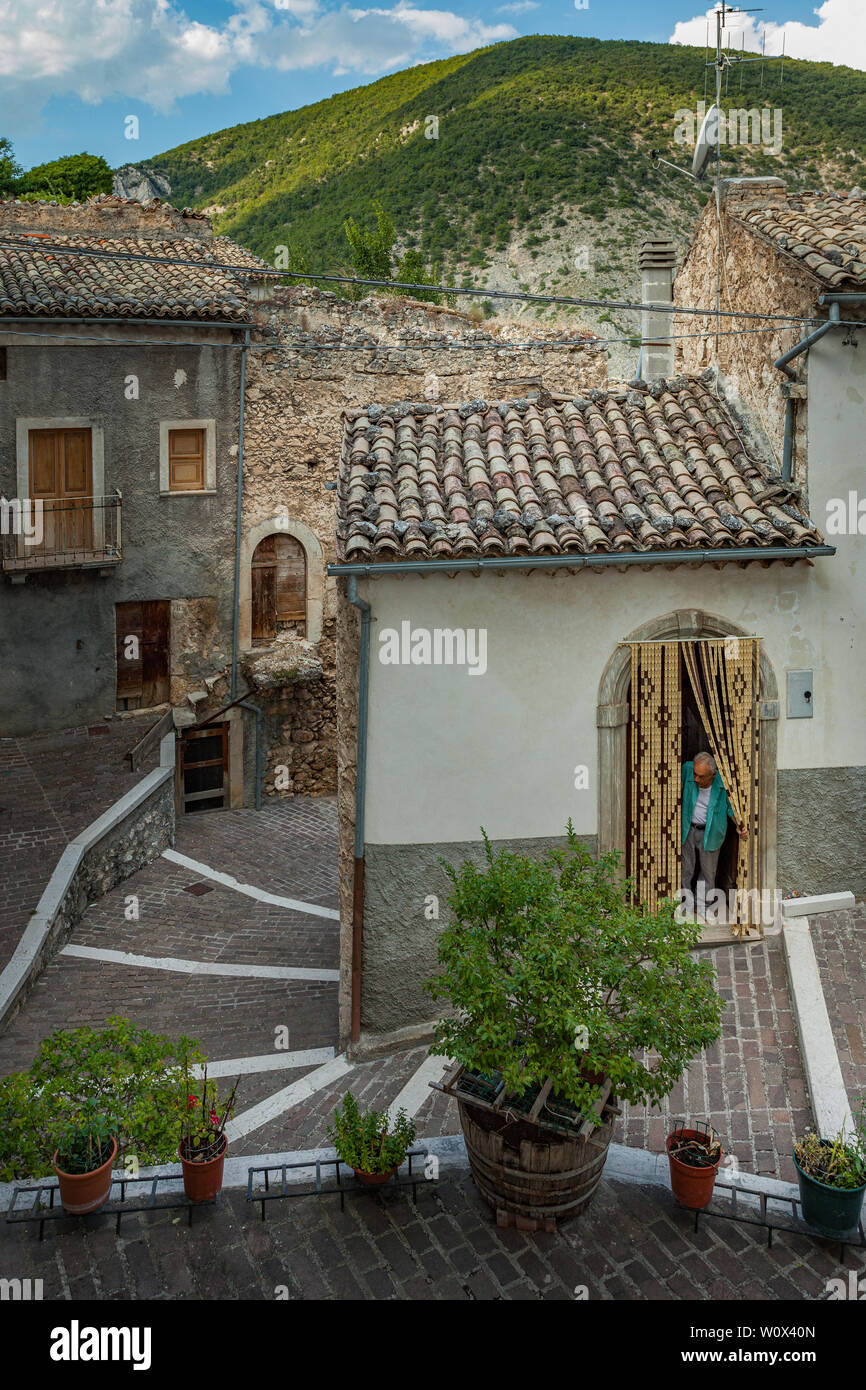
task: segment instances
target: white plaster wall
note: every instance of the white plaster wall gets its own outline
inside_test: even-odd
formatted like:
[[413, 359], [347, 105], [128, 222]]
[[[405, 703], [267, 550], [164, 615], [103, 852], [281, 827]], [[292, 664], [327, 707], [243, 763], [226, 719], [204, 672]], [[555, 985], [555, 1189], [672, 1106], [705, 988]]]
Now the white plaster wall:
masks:
[[[597, 702], [601, 674], [617, 643], [644, 622], [675, 609], [701, 608], [761, 637], [780, 686], [779, 768], [866, 765], [865, 657], [852, 646], [855, 588], [849, 581], [851, 560], [840, 555], [808, 564], [662, 570], [555, 572], [382, 578], [358, 586], [372, 604], [371, 697], [368, 732], [366, 841], [382, 845], [477, 839], [481, 824], [493, 838], [560, 836], [570, 814], [579, 833], [597, 832]], [[417, 627], [487, 628], [487, 674], [472, 677], [465, 668], [381, 664], [379, 634], [407, 619]], [[789, 722], [785, 716], [785, 670], [805, 666], [815, 667], [814, 718]], [[574, 768], [581, 763], [589, 769], [589, 789], [575, 790]]]

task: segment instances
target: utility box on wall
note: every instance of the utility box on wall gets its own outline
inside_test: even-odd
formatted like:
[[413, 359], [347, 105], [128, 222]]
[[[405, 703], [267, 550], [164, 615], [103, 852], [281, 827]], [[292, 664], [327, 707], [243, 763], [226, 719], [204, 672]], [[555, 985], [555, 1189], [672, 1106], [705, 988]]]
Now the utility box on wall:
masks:
[[787, 674], [787, 717], [791, 719], [798, 718], [813, 718], [814, 697], [813, 684], [813, 672], [809, 670], [789, 670]]

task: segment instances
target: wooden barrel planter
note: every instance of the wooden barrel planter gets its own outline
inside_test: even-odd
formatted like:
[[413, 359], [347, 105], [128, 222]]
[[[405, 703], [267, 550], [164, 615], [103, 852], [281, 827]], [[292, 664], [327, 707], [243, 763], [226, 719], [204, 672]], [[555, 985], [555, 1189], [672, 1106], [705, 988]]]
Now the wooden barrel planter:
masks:
[[[491, 1114], [459, 1100], [459, 1112], [474, 1181], [485, 1200], [496, 1213], [500, 1225], [514, 1224], [521, 1228], [555, 1230], [555, 1223], [577, 1216], [587, 1207], [600, 1182], [616, 1118], [611, 1113], [600, 1126], [580, 1138], [570, 1138], [518, 1121], [497, 1129], [491, 1126]], [[523, 1133], [528, 1129], [535, 1130], [535, 1138]], [[497, 1117], [500, 1125], [505, 1116]]]

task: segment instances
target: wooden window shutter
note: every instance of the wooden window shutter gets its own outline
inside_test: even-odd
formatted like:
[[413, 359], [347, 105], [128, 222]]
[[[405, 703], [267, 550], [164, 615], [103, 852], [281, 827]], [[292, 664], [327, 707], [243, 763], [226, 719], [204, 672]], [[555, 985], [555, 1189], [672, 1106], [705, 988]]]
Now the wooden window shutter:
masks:
[[169, 491], [203, 490], [205, 486], [205, 429], [173, 429], [168, 431], [169, 477]]

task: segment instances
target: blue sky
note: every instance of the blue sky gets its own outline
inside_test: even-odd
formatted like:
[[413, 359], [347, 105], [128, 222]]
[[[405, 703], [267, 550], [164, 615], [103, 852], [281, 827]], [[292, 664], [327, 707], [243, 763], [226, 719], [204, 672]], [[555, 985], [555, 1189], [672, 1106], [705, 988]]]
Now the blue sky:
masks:
[[[0, 134], [10, 138], [24, 167], [83, 150], [103, 155], [112, 166], [145, 158], [207, 132], [304, 105], [373, 80], [395, 70], [520, 35], [546, 33], [667, 42], [675, 38], [703, 44], [709, 0], [589, 0], [585, 9], [581, 0], [453, 0], [245, 0], [182, 3], [178, 0], [39, 0], [0, 0]], [[784, 27], [787, 53], [866, 68], [866, 0], [766, 0], [763, 11], [747, 19], [746, 47], [758, 47], [755, 24], [767, 24], [767, 52], [778, 51]], [[127, 116], [138, 117], [138, 139], [125, 138]]]

